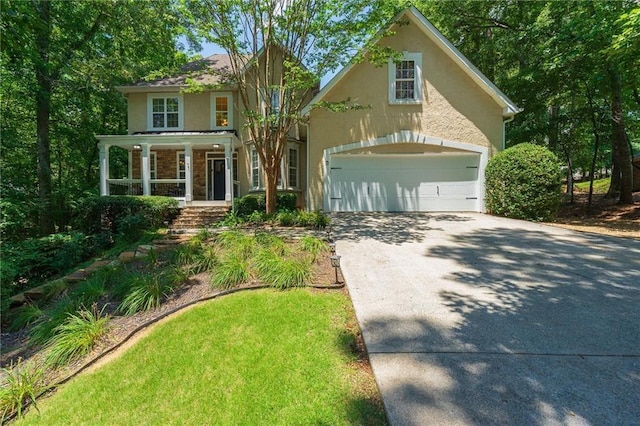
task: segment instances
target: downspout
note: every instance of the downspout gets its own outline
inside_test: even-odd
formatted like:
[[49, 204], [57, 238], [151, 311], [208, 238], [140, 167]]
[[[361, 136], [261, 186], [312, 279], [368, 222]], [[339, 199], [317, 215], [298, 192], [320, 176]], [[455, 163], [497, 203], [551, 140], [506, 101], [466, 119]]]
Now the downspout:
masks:
[[503, 124], [502, 143], [502, 150], [505, 150], [506, 146], [506, 124], [513, 121], [515, 117], [514, 113], [505, 120], [503, 120]]
[[310, 161], [310, 128], [308, 123], [305, 123], [306, 131], [306, 172], [305, 181], [306, 179], [305, 188], [305, 210], [309, 212], [309, 199], [310, 201], [309, 193], [310, 195], [309, 187], [309, 183]]

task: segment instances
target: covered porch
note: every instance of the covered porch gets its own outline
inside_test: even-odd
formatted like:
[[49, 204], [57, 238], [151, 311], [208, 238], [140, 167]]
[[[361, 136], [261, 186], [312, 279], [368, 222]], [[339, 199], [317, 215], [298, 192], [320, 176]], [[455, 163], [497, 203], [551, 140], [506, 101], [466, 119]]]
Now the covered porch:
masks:
[[[237, 194], [238, 180], [236, 149], [240, 142], [234, 132], [147, 132], [130, 135], [99, 135], [100, 185], [100, 192], [102, 196], [117, 195], [156, 195], [169, 196], [177, 199], [181, 206], [221, 206], [230, 205]], [[112, 167], [109, 154], [121, 160], [126, 154], [126, 171], [122, 167]]]

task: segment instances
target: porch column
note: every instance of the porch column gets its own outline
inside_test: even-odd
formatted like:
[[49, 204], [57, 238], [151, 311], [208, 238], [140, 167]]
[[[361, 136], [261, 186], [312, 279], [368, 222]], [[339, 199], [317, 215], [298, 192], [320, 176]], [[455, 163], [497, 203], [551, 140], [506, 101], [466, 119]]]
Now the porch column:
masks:
[[184, 143], [185, 167], [185, 202], [190, 202], [193, 200], [192, 191], [193, 182], [192, 161], [192, 145], [189, 143]]
[[141, 144], [142, 152], [142, 183], [143, 195], [151, 195], [151, 191], [150, 180], [151, 176], [150, 161], [150, 144]]
[[224, 146], [225, 152], [225, 201], [231, 202], [232, 200], [233, 177], [232, 168], [233, 163], [232, 159], [231, 144], [227, 142]]
[[109, 176], [109, 145], [107, 144], [100, 143], [99, 148], [99, 155], [100, 177], [100, 194], [103, 196], [109, 196], [109, 186], [108, 182]]

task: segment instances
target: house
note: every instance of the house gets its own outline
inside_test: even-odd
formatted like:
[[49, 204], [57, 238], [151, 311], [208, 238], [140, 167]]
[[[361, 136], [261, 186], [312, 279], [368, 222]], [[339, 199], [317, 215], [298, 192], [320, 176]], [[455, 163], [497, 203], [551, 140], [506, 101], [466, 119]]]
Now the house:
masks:
[[[484, 172], [488, 159], [504, 147], [505, 126], [519, 111], [518, 107], [510, 100], [459, 52], [417, 9], [410, 7], [399, 14], [390, 26], [394, 33], [377, 41], [402, 53], [402, 60], [377, 67], [365, 61], [348, 65], [311, 99], [301, 113], [301, 124], [290, 136], [282, 167], [280, 189], [297, 193], [299, 206], [310, 210], [339, 211], [484, 211]], [[229, 64], [226, 55], [212, 55], [199, 64], [221, 72], [213, 75], [196, 76], [192, 73], [118, 88], [128, 99], [129, 135], [100, 135], [101, 194], [162, 194], [176, 197], [185, 205], [216, 203], [230, 205], [235, 197], [262, 190], [263, 177], [258, 157], [243, 127], [242, 106], [232, 85], [224, 86], [222, 77]], [[320, 101], [337, 102], [347, 98], [371, 108], [334, 113], [314, 106]], [[124, 176], [112, 176], [109, 165], [110, 149], [123, 149], [128, 157], [128, 170]], [[200, 93], [184, 93], [188, 78], [200, 79], [205, 83], [217, 83], [218, 88]]]

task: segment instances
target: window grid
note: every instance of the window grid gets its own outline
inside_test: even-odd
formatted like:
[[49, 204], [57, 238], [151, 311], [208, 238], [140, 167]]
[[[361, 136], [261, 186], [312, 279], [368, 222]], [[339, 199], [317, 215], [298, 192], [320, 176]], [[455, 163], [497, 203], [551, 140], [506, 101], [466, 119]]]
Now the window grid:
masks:
[[403, 60], [396, 64], [396, 71], [395, 98], [398, 100], [412, 100], [416, 98], [415, 93], [415, 61], [411, 60]]
[[298, 150], [295, 148], [289, 148], [289, 156], [288, 179], [288, 183], [289, 187], [296, 188], [298, 187]]
[[179, 101], [177, 97], [169, 97], [167, 98], [152, 98], [152, 124], [153, 128], [179, 128]]
[[251, 154], [251, 158], [252, 180], [252, 187], [255, 188], [259, 188], [260, 184], [259, 173], [259, 159], [257, 151], [254, 149], [252, 149]]

